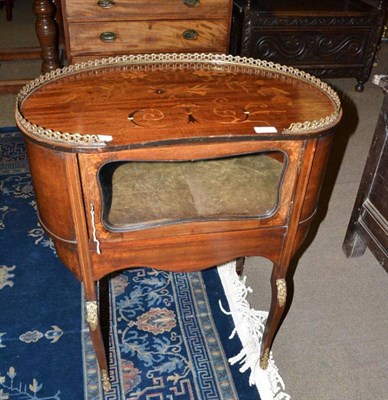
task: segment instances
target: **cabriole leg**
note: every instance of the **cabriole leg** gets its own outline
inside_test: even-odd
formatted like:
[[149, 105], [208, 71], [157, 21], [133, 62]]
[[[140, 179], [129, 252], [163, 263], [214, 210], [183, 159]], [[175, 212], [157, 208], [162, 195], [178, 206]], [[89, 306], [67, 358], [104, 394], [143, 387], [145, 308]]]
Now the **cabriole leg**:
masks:
[[109, 391], [111, 388], [111, 384], [109, 379], [108, 366], [108, 362], [104, 345], [100, 321], [100, 316], [98, 304], [94, 296], [89, 301], [87, 298], [86, 305], [87, 320], [89, 327], [89, 331], [100, 369], [103, 387], [104, 391]]
[[272, 297], [271, 306], [263, 337], [260, 358], [260, 368], [265, 369], [268, 367], [269, 355], [275, 335], [279, 328], [285, 312], [287, 297], [287, 285], [285, 277], [280, 275], [278, 266], [274, 265], [271, 279], [272, 293]]
[[236, 271], [239, 276], [242, 276], [244, 269], [245, 257], [240, 257], [236, 259]]
[[87, 228], [87, 224], [83, 201], [83, 195], [76, 156], [71, 154], [66, 156], [67, 157], [65, 166], [66, 170], [66, 177], [67, 181], [72, 183], [69, 192], [72, 216], [74, 223], [74, 228], [77, 240], [77, 252], [86, 301], [86, 316], [89, 327], [89, 331], [101, 373], [104, 390], [108, 391], [111, 387], [109, 380], [108, 368], [108, 364], [101, 327], [101, 322], [99, 305], [97, 301], [96, 286], [93, 276], [93, 267], [89, 245], [89, 234]]

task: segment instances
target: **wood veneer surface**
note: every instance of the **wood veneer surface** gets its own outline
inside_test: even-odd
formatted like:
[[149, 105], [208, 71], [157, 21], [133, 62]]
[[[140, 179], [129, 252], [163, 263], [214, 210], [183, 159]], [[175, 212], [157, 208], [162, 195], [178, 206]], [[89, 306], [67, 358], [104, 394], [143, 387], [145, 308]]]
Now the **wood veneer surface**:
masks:
[[177, 18], [181, 18], [186, 15], [193, 19], [214, 18], [218, 18], [228, 15], [229, 11], [228, 3], [223, 0], [201, 0], [197, 6], [187, 7], [183, 1], [169, 0], [163, 0], [163, 4], [158, 0], [135, 0], [119, 2], [114, 2], [112, 7], [108, 8], [101, 8], [94, 2], [86, 2], [83, 0], [66, 0], [64, 3], [68, 19], [72, 21], [85, 20], [89, 19], [95, 21], [118, 19], [122, 20], [129, 17], [133, 20], [167, 20]]
[[275, 127], [279, 134], [292, 123], [316, 120], [327, 117], [335, 111], [335, 104], [320, 88], [307, 81], [276, 71], [242, 66], [190, 63], [168, 63], [166, 64], [114, 66], [76, 73], [48, 83], [29, 95], [21, 103], [21, 111], [24, 117], [34, 124], [63, 132], [112, 135], [113, 139], [106, 147], [106, 151], [113, 147], [155, 141], [216, 136], [257, 136], [254, 127]]

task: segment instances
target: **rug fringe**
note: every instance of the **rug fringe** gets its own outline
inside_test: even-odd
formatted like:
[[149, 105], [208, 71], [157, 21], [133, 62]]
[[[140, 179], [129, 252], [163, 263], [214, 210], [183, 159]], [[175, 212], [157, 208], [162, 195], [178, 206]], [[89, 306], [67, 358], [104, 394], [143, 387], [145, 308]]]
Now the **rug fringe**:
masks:
[[239, 354], [229, 359], [230, 364], [233, 365], [237, 363], [241, 364], [240, 372], [245, 372], [250, 369], [249, 383], [257, 387], [261, 400], [291, 400], [290, 396], [284, 392], [285, 385], [274, 362], [271, 351], [269, 358], [269, 365], [266, 370], [260, 369], [260, 354], [261, 344], [268, 312], [253, 310], [246, 299], [248, 293], [252, 292], [251, 288], [246, 286], [246, 276], [242, 279], [236, 274], [236, 262], [231, 262], [218, 267], [218, 271], [229, 305], [230, 311], [226, 311], [220, 302], [220, 308], [226, 314], [231, 315], [234, 321], [235, 328], [230, 336], [232, 339], [237, 333], [242, 343], [242, 349]]

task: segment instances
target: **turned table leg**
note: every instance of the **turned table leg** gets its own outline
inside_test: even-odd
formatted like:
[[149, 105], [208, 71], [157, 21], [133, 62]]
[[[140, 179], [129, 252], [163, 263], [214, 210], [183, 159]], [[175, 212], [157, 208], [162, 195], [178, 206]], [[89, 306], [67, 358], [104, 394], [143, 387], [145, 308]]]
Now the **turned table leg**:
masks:
[[41, 50], [42, 66], [41, 71], [45, 73], [56, 69], [60, 67], [58, 45], [58, 28], [54, 18], [55, 12], [55, 8], [53, 4], [50, 0], [33, 0], [33, 11], [36, 17], [35, 27], [37, 36], [41, 46]]

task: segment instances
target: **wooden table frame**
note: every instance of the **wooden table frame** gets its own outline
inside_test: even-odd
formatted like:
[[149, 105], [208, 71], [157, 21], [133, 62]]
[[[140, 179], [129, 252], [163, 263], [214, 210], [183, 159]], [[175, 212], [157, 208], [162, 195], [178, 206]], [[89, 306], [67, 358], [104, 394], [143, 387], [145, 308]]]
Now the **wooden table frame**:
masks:
[[[268, 365], [269, 352], [286, 310], [287, 296], [288, 267], [293, 256], [303, 242], [316, 210], [322, 180], [331, 144], [333, 131], [341, 116], [340, 104], [337, 95], [323, 83], [290, 68], [274, 67], [263, 62], [270, 75], [274, 69], [313, 82], [324, 89], [321, 96], [330, 98], [332, 114], [316, 121], [292, 125], [288, 130], [274, 134], [204, 136], [169, 140], [165, 138], [143, 142], [137, 140], [135, 129], [133, 135], [124, 134], [113, 139], [113, 144], [99, 142], [99, 138], [92, 135], [69, 134], [44, 129], [31, 123], [21, 110], [30, 93], [37, 93], [39, 87], [50, 81], [50, 75], [34, 83], [19, 96], [16, 117], [18, 125], [24, 134], [41, 224], [53, 239], [58, 255], [63, 262], [84, 285], [89, 326], [105, 389], [109, 390], [108, 363], [101, 330], [96, 282], [111, 272], [141, 265], [172, 271], [188, 271], [201, 270], [246, 256], [264, 256], [273, 263], [271, 282], [272, 299], [262, 344], [260, 366], [265, 369]], [[118, 232], [108, 230], [103, 220], [103, 203], [98, 175], [101, 166], [120, 161], [163, 161], [204, 160], [273, 151], [282, 152], [285, 167], [277, 207], [272, 213], [261, 218], [224, 219], [186, 222]], [[229, 56], [196, 55], [161, 55], [162, 59], [173, 59], [174, 63], [189, 62], [195, 57], [213, 62], [217, 71], [228, 66], [228, 62], [250, 66], [249, 62]], [[152, 56], [131, 56], [139, 65], [153, 59]], [[53, 74], [52, 79], [59, 83], [61, 73]], [[93, 62], [80, 67], [93, 70]], [[199, 129], [205, 133], [211, 124]], [[106, 61], [110, 65], [122, 58]]]

